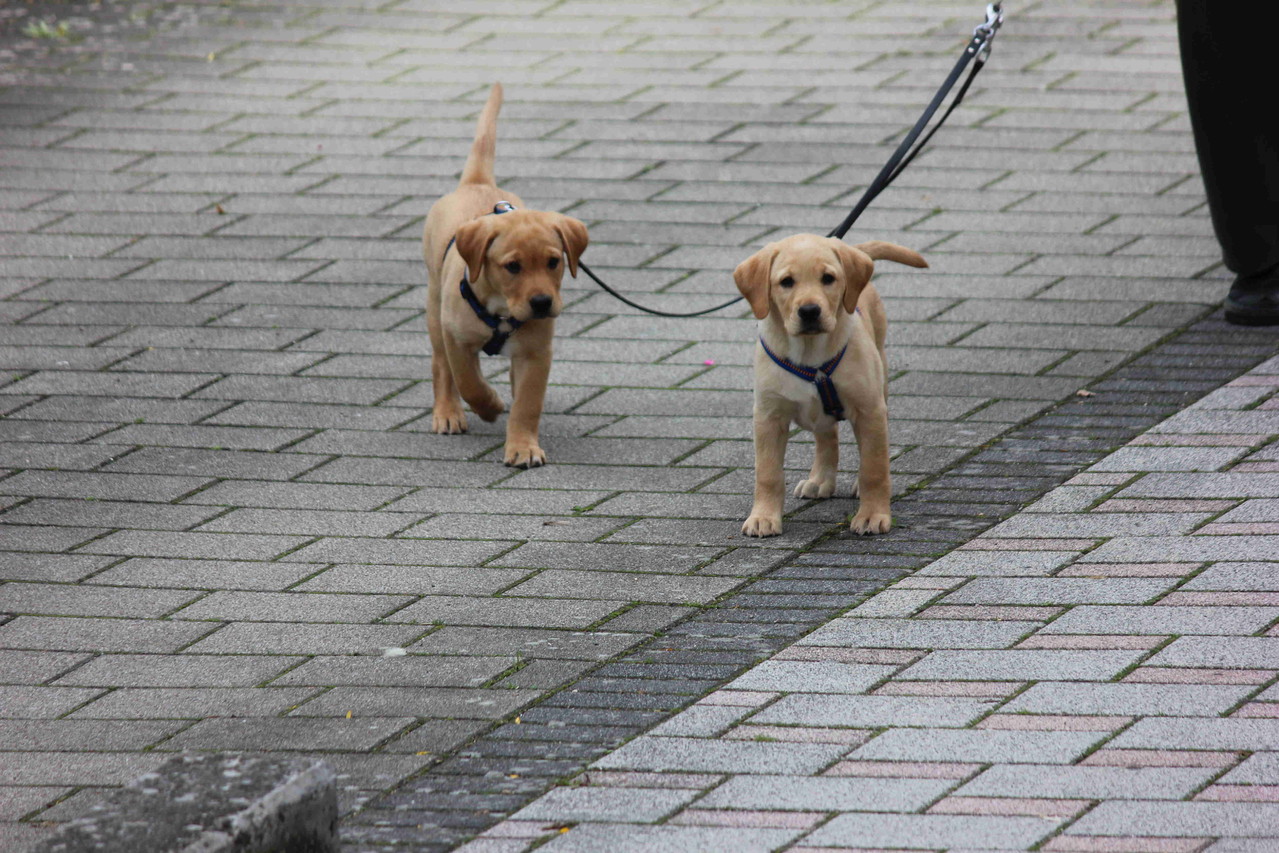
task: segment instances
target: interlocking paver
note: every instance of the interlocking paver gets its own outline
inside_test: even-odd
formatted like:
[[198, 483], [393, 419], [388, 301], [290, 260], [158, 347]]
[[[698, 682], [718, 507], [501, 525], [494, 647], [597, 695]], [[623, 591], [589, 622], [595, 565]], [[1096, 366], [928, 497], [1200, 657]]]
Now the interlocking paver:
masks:
[[927, 845], [934, 849], [956, 849], [988, 847], [994, 849], [1024, 849], [1047, 836], [1059, 821], [1050, 821], [1040, 817], [1012, 817], [937, 815], [889, 815], [845, 814], [837, 817], [806, 838], [813, 845], [843, 847], [894, 847]]
[[536, 696], [539, 691], [510, 689], [474, 690], [460, 688], [384, 687], [372, 692], [366, 687], [348, 687], [338, 686], [293, 711], [292, 716], [380, 719], [396, 716], [410, 720], [421, 711], [424, 702], [428, 703], [435, 713], [448, 718], [498, 719], [509, 715]]
[[957, 790], [958, 794], [970, 796], [1021, 796], [1138, 799], [1178, 799], [1195, 790], [1215, 774], [1210, 770], [1199, 768], [1123, 768], [1047, 765], [1001, 765], [990, 768]]

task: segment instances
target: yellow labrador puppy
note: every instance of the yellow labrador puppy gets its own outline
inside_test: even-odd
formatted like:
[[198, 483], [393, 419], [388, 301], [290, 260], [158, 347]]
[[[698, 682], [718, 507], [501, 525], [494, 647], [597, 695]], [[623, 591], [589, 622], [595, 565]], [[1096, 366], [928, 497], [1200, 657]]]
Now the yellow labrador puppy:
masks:
[[754, 433], [756, 480], [753, 508], [742, 529], [747, 536], [761, 537], [781, 534], [784, 487], [783, 459], [792, 422], [815, 433], [816, 454], [809, 476], [794, 488], [796, 497], [825, 498], [833, 494], [838, 464], [838, 422], [851, 419], [860, 454], [860, 468], [854, 493], [861, 501], [849, 528], [858, 534], [885, 533], [891, 528], [885, 344], [886, 317], [882, 301], [870, 280], [876, 259], [887, 259], [915, 267], [927, 267], [925, 260], [911, 249], [879, 241], [850, 246], [838, 239], [802, 234], [769, 244], [737, 267], [733, 278], [759, 322], [760, 335], [755, 357]]
[[547, 458], [539, 443], [539, 425], [551, 363], [554, 319], [561, 311], [560, 287], [566, 258], [569, 271], [576, 278], [579, 257], [588, 245], [587, 229], [582, 222], [559, 213], [523, 209], [521, 199], [495, 186], [494, 163], [497, 117], [502, 101], [502, 87], [495, 83], [478, 121], [477, 132], [457, 189], [434, 203], [424, 225], [423, 250], [428, 272], [427, 319], [432, 348], [433, 409], [432, 428], [435, 433], [452, 434], [468, 430], [462, 400], [484, 421], [494, 421], [506, 406], [481, 373], [479, 353], [510, 353], [513, 398], [504, 451], [504, 464], [522, 468], [542, 466]]

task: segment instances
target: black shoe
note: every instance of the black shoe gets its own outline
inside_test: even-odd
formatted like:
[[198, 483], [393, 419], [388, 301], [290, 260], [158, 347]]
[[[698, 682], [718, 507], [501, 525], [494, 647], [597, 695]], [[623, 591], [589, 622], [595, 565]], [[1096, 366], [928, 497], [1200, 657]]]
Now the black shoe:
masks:
[[1247, 326], [1262, 326], [1279, 325], [1279, 267], [1251, 276], [1240, 276], [1234, 283], [1225, 301], [1225, 319], [1232, 324]]

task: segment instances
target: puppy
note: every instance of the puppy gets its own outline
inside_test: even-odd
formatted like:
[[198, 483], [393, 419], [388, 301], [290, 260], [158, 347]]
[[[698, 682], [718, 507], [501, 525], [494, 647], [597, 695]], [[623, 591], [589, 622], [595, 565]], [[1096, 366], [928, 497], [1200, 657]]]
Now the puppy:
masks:
[[576, 278], [579, 257], [588, 245], [587, 229], [580, 221], [558, 213], [526, 210], [521, 199], [496, 187], [493, 167], [497, 117], [502, 101], [502, 87], [496, 83], [479, 118], [476, 135], [456, 190], [434, 202], [424, 225], [423, 250], [428, 273], [427, 320], [432, 349], [433, 408], [432, 430], [441, 435], [467, 431], [462, 399], [483, 421], [494, 421], [506, 406], [481, 373], [479, 352], [510, 354], [513, 405], [507, 425], [504, 464], [522, 468], [542, 466], [547, 458], [539, 443], [539, 425], [551, 363], [554, 319], [562, 309], [560, 290], [565, 258], [570, 272]]
[[839, 419], [851, 419], [861, 458], [855, 494], [861, 502], [849, 528], [858, 534], [885, 533], [891, 528], [885, 343], [887, 319], [881, 299], [870, 281], [876, 259], [887, 259], [915, 267], [927, 267], [925, 260], [913, 250], [881, 241], [849, 246], [838, 239], [802, 234], [769, 244], [738, 266], [734, 272], [735, 283], [760, 322], [754, 365], [754, 440], [756, 460], [756, 482], [753, 508], [741, 531], [747, 536], [762, 537], [781, 534], [784, 487], [783, 460], [792, 421], [816, 434], [816, 454], [809, 476], [793, 489], [798, 498], [828, 498], [834, 491], [839, 452], [837, 431]]

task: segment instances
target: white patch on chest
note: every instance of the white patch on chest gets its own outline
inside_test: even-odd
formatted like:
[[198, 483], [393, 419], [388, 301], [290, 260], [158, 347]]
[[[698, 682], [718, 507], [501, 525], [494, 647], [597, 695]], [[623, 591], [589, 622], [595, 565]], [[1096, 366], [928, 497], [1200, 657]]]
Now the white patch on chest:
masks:
[[824, 412], [816, 385], [791, 374], [775, 365], [771, 365], [776, 380], [773, 384], [772, 393], [782, 398], [792, 405], [791, 417], [795, 423], [806, 430], [827, 429], [836, 422], [834, 418]]

